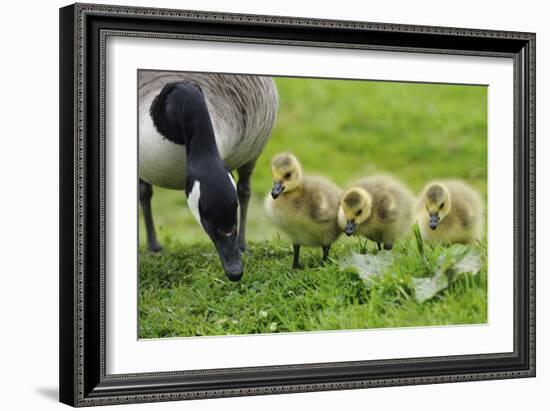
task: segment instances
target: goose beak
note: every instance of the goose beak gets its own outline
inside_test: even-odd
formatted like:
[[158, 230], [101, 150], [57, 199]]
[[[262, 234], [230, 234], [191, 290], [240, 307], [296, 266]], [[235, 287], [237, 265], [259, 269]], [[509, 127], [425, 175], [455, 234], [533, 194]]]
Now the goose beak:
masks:
[[237, 231], [236, 228], [232, 230], [226, 230], [218, 229], [210, 220], [202, 219], [203, 226], [213, 243], [218, 255], [225, 274], [229, 280], [235, 282], [241, 279], [244, 271], [241, 259], [241, 252], [239, 248]]
[[228, 263], [223, 263], [225, 273], [229, 280], [233, 282], [237, 282], [242, 278], [243, 274], [243, 267], [241, 261], [236, 261], [238, 262]]
[[356, 223], [353, 221], [348, 221], [344, 229], [344, 233], [349, 236], [351, 236], [354, 232], [356, 227]]
[[285, 187], [282, 184], [282, 182], [274, 182], [274, 184], [271, 193], [272, 198], [275, 199], [283, 192]]
[[431, 213], [430, 216], [429, 225], [432, 230], [434, 230], [437, 228], [440, 221], [440, 217], [439, 217], [438, 213]]
[[240, 251], [238, 247], [237, 236], [234, 235], [230, 236], [224, 236], [220, 237], [214, 242], [223, 267], [224, 272], [229, 280], [235, 282], [239, 281], [242, 277], [244, 271]]

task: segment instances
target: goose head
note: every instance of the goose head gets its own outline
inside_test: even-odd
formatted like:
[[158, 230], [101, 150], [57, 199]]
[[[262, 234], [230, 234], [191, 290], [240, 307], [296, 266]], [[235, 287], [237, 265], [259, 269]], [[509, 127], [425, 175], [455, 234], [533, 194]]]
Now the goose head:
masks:
[[153, 102], [151, 108], [151, 114], [156, 128], [164, 136], [177, 144], [185, 144], [187, 159], [187, 178], [185, 190], [191, 212], [213, 243], [219, 256], [225, 273], [230, 281], [239, 281], [243, 274], [243, 270], [237, 234], [237, 218], [238, 198], [235, 183], [220, 155], [217, 146], [213, 126], [204, 95], [200, 87], [192, 82], [182, 81], [167, 84]]
[[302, 179], [302, 169], [298, 160], [294, 155], [287, 153], [282, 153], [275, 156], [272, 160], [271, 165], [273, 180], [273, 187], [271, 193], [273, 199], [278, 198], [283, 192], [287, 193], [295, 190], [300, 187]]
[[220, 258], [224, 271], [230, 281], [239, 281], [244, 273], [238, 241], [237, 222], [238, 198], [233, 179], [228, 171], [223, 174], [206, 174], [196, 179], [192, 176], [188, 178], [188, 205], [193, 215], [212, 241]]
[[435, 231], [441, 222], [449, 213], [451, 209], [451, 197], [449, 192], [445, 185], [440, 183], [433, 183], [425, 188], [422, 198], [422, 201], [429, 218], [429, 227]]
[[358, 187], [348, 189], [342, 196], [338, 213], [338, 222], [340, 227], [346, 235], [350, 236], [354, 233], [357, 226], [367, 220], [372, 213], [372, 198], [371, 194], [362, 188]]

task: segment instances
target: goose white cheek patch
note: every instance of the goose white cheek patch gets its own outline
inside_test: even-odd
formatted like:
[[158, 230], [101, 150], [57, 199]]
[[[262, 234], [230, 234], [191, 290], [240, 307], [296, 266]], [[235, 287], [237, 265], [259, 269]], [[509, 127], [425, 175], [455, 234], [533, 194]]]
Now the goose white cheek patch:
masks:
[[231, 173], [229, 172], [228, 174], [231, 182], [235, 189], [235, 191], [237, 191], [237, 187], [234, 179]]
[[199, 224], [202, 226], [199, 210], [200, 190], [200, 183], [197, 179], [194, 183], [190, 193], [187, 200], [188, 205], [191, 212]]

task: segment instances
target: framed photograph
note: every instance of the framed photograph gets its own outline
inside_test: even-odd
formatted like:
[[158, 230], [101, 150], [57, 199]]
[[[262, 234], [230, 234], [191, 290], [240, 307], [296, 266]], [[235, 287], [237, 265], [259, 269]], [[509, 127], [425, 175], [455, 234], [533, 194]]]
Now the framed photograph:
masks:
[[535, 376], [535, 33], [529, 33], [82, 4], [60, 8], [60, 262], [60, 401], [75, 406], [82, 406], [514, 378]]

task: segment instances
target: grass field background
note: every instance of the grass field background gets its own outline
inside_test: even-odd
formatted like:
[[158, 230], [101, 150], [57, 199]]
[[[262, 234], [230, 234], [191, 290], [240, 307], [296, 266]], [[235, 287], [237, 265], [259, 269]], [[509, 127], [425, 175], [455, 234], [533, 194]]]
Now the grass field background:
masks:
[[[231, 283], [225, 278], [212, 245], [188, 210], [184, 193], [154, 188], [153, 209], [156, 226], [164, 251], [158, 255], [149, 254], [144, 247], [144, 225], [140, 221], [140, 246], [139, 333], [142, 338], [201, 335], [239, 334], [272, 332], [485, 323], [487, 307], [486, 268], [473, 280], [462, 279], [434, 298], [423, 303], [417, 303], [411, 290], [411, 278], [429, 275], [419, 262], [412, 234], [397, 245], [393, 252], [397, 258], [390, 269], [367, 289], [363, 281], [338, 268], [338, 260], [360, 249], [357, 239], [341, 238], [331, 253], [332, 263], [323, 268], [318, 266], [320, 249], [302, 249], [302, 259], [307, 268], [297, 271], [291, 270], [291, 247], [284, 237], [273, 228], [264, 216], [262, 202], [271, 189], [270, 158], [280, 151], [291, 151], [301, 160], [305, 173], [323, 175], [343, 186], [357, 178], [376, 173], [389, 173], [401, 179], [416, 193], [432, 178], [460, 178], [471, 184], [486, 198], [487, 186], [487, 88], [480, 86], [468, 86], [306, 79], [276, 78], [281, 106], [272, 136], [258, 162], [253, 177], [248, 226], [249, 251], [243, 256], [245, 275], [239, 283]], [[429, 249], [429, 258], [435, 261], [441, 249]], [[485, 255], [486, 245], [484, 241], [474, 247]], [[372, 243], [367, 251], [375, 252]]]

